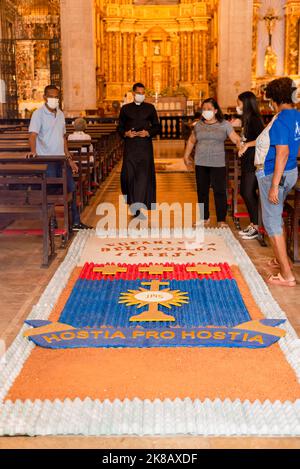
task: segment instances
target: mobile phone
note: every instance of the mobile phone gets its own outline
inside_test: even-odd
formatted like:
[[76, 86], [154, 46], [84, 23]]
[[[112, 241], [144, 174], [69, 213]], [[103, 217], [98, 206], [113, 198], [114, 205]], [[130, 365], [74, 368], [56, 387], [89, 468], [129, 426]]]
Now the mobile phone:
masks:
[[282, 176], [279, 183], [279, 186], [283, 187], [285, 183], [286, 177], [287, 176]]

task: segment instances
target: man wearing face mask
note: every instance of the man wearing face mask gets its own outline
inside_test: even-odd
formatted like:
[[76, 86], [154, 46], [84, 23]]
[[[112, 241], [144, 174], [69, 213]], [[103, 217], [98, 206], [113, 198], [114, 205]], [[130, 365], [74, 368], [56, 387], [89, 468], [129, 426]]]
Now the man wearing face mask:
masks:
[[[155, 108], [152, 104], [144, 102], [145, 98], [145, 86], [141, 83], [136, 83], [133, 87], [134, 102], [127, 104], [123, 106], [120, 113], [118, 131], [125, 140], [123, 160], [123, 165], [121, 175], [121, 187], [123, 195], [127, 196], [127, 202], [129, 205], [134, 204], [144, 204], [149, 210], [156, 201], [156, 182], [153, 152], [152, 138], [158, 134], [160, 130], [160, 126], [157, 114]], [[134, 210], [133, 213], [136, 217], [141, 215], [139, 210]]]
[[[39, 109], [34, 112], [32, 116], [29, 128], [29, 141], [31, 153], [27, 157], [32, 158], [39, 156], [60, 156], [65, 155], [69, 164], [67, 174], [67, 178], [68, 192], [73, 193], [72, 209], [73, 229], [75, 231], [91, 228], [81, 222], [76, 202], [76, 188], [72, 173], [75, 174], [79, 171], [75, 162], [73, 161], [67, 145], [65, 120], [63, 112], [59, 108], [59, 89], [53, 85], [48, 85], [44, 91], [44, 98], [45, 104]], [[61, 166], [56, 163], [48, 163], [47, 177], [61, 177]]]

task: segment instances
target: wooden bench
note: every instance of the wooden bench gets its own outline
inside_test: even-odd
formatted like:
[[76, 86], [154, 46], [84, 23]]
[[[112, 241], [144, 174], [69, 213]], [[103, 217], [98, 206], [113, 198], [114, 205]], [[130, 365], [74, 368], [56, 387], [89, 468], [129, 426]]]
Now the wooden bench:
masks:
[[291, 259], [295, 263], [300, 263], [299, 250], [299, 238], [300, 206], [300, 179], [299, 179], [294, 189], [288, 197], [286, 206], [289, 213], [290, 219], [290, 223], [286, 238], [287, 238], [287, 247], [288, 253]]
[[0, 164], [0, 215], [11, 215], [15, 219], [23, 219], [28, 220], [37, 219], [42, 222], [43, 236], [43, 266], [49, 266], [49, 260], [55, 256], [54, 231], [54, 206], [48, 203], [47, 194], [47, 186], [46, 177], [47, 165], [43, 164]]
[[[46, 177], [47, 187], [47, 193], [48, 201], [58, 207], [63, 207], [63, 229], [55, 229], [55, 235], [62, 237], [62, 247], [66, 247], [66, 243], [70, 236], [72, 223], [71, 209], [72, 197], [73, 197], [72, 193], [68, 193], [67, 182], [67, 162], [65, 156], [42, 156], [27, 160], [25, 154], [19, 153], [0, 153], [0, 163], [5, 164], [27, 164], [56, 163], [61, 166], [61, 177], [53, 178]], [[57, 191], [56, 193], [52, 193], [52, 187], [55, 186], [61, 186], [61, 190]]]

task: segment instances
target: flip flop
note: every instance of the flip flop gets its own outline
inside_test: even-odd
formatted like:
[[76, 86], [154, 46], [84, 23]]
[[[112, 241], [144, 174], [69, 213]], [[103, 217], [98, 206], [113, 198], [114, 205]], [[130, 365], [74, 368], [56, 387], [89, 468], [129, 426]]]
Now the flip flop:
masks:
[[267, 279], [267, 283], [273, 285], [291, 287], [295, 287], [296, 285], [296, 280], [286, 280], [282, 277], [280, 273], [276, 274], [278, 275], [272, 275]]
[[[273, 268], [279, 268], [280, 266], [280, 265], [276, 258], [272, 258], [267, 261], [267, 266]], [[290, 261], [291, 267], [292, 265]]]
[[267, 263], [267, 266], [270, 267], [279, 267], [280, 265], [276, 258], [274, 258], [270, 259]]

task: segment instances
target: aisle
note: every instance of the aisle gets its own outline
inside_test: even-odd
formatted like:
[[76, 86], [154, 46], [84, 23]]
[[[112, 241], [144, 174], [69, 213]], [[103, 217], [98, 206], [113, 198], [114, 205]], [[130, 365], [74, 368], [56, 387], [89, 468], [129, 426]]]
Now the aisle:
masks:
[[[9, 326], [9, 338], [13, 338], [23, 323], [24, 318], [28, 315], [32, 301], [36, 302], [40, 293], [48, 283], [51, 275], [63, 257], [61, 251], [59, 258], [49, 271], [41, 271], [38, 266], [33, 264], [30, 256], [33, 246], [37, 251], [37, 245], [34, 238], [31, 245], [28, 238], [28, 244], [24, 243], [22, 247], [13, 258], [8, 254], [14, 249], [13, 242], [18, 246], [18, 241], [14, 240], [2, 245], [2, 251], [6, 256], [6, 266], [2, 265], [2, 284], [0, 288], [5, 292], [8, 300], [14, 298], [12, 287], [9, 291], [7, 286], [15, 287], [17, 282], [13, 275], [7, 275], [7, 272], [17, 272], [21, 263], [23, 272], [29, 269], [39, 280], [38, 284], [33, 285], [29, 278], [23, 273], [22, 284], [17, 286], [23, 293], [23, 303], [19, 301], [11, 304], [10, 315], [5, 310], [0, 325]], [[0, 438], [0, 447], [10, 447], [21, 443], [30, 447], [50, 447], [55, 444], [56, 448], [77, 445], [84, 447], [104, 447], [117, 445], [121, 447], [142, 447], [146, 445], [156, 447], [170, 445], [170, 447], [188, 447], [189, 444], [195, 447], [234, 447], [238, 445], [246, 447], [276, 447], [278, 440], [249, 438], [245, 439], [200, 438], [196, 440], [192, 438], [180, 437], [161, 440], [153, 438], [136, 439], [126, 438], [118, 439], [111, 438], [109, 444], [107, 439], [95, 438], [84, 439], [79, 437], [68, 438], [68, 444], [64, 438], [50, 437], [46, 438], [38, 437], [34, 441], [22, 438], [10, 439]], [[196, 201], [194, 175], [190, 173], [173, 171], [167, 172], [163, 169], [157, 174], [158, 196], [158, 201], [172, 203], [176, 202], [183, 203]], [[117, 167], [105, 182], [102, 188], [86, 210], [83, 218], [85, 222], [89, 223], [95, 226], [99, 218], [96, 214], [98, 204], [104, 202], [111, 202], [117, 205], [120, 192], [119, 179], [120, 167]], [[298, 287], [289, 291], [289, 295], [283, 295], [280, 288], [271, 289], [274, 297], [288, 316], [299, 336], [300, 324], [297, 305], [300, 288]], [[256, 241], [244, 243], [244, 247], [260, 272], [266, 275], [265, 260], [270, 253], [269, 248], [261, 248]], [[178, 147], [169, 142], [169, 145], [164, 144], [164, 160], [178, 151]], [[287, 439], [279, 441], [281, 446], [285, 443], [288, 447], [297, 446], [297, 440], [291, 440]], [[35, 299], [30, 298], [33, 289], [35, 293]], [[299, 268], [297, 268], [297, 275], [299, 281]], [[12, 318], [14, 323], [9, 324]], [[213, 224], [216, 219], [212, 218]]]

